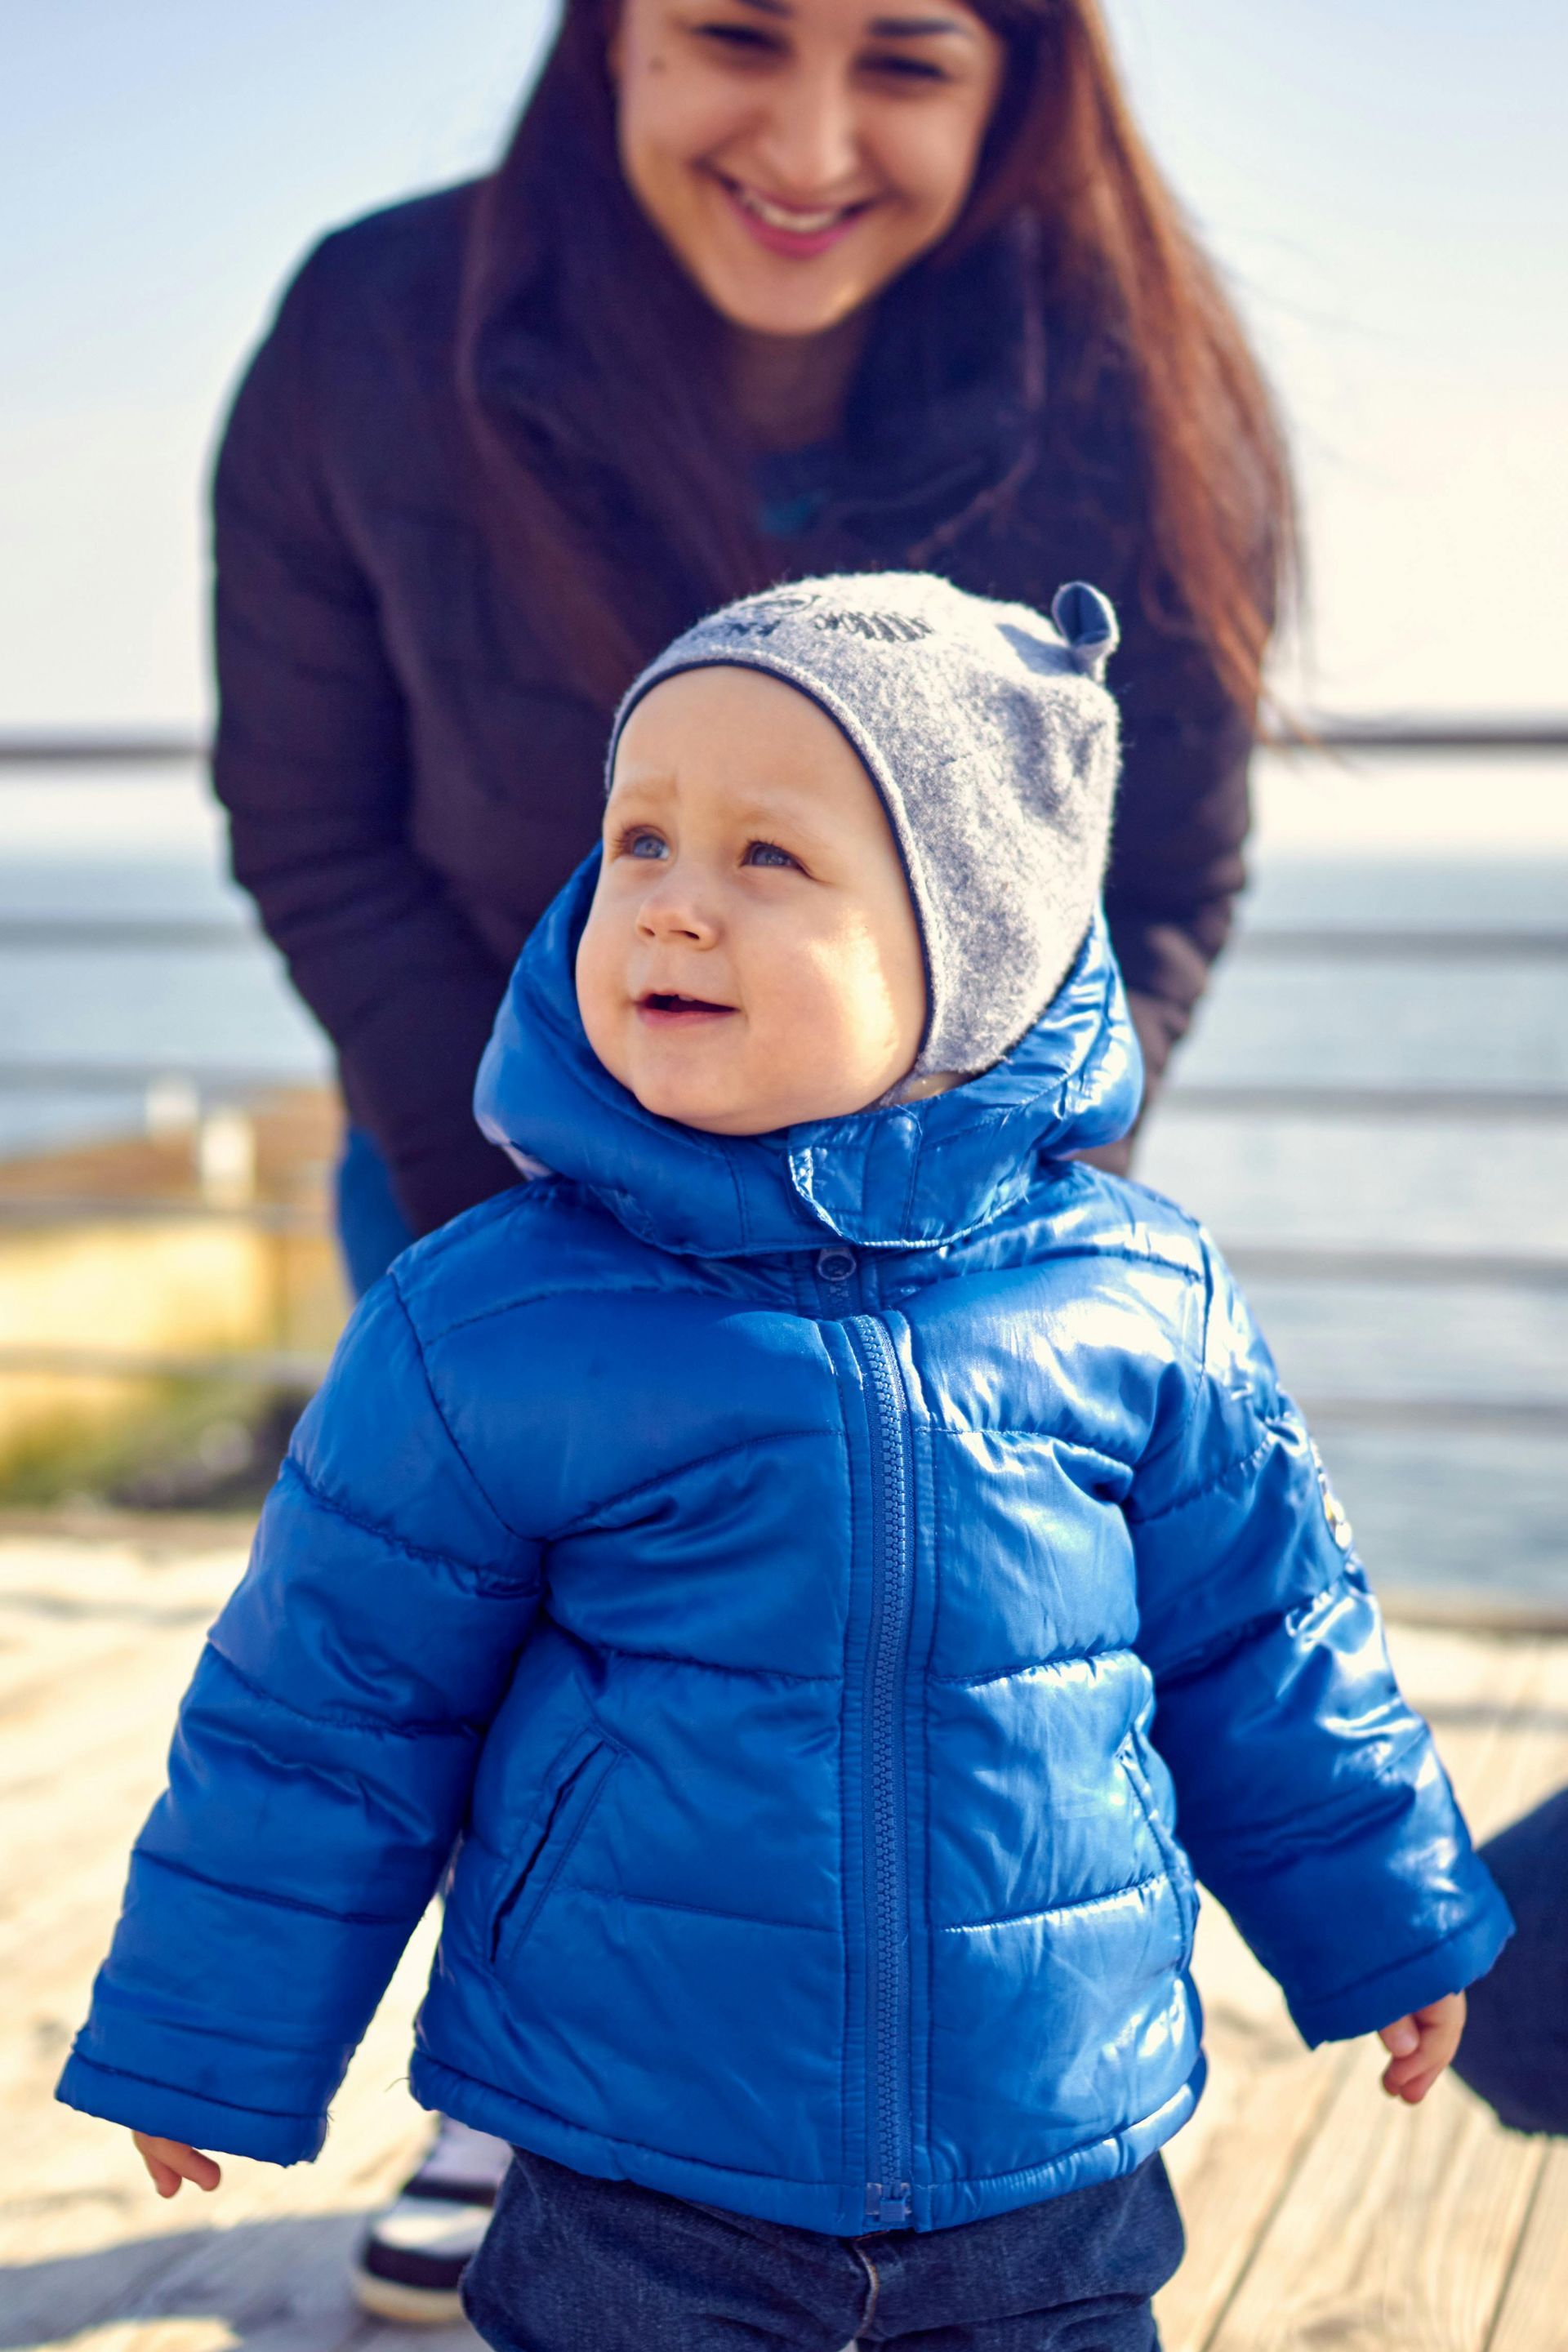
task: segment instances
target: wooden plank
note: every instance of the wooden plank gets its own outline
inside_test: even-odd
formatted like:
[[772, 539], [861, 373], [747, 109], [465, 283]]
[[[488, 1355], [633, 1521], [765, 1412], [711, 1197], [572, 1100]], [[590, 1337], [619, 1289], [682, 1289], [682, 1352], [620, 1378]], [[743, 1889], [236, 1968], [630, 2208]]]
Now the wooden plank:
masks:
[[0, 1540], [0, 1625], [5, 1648], [0, 1662], [0, 1727], [7, 1736], [37, 1722], [57, 1704], [66, 1704], [84, 1725], [93, 1720], [87, 1684], [104, 1690], [135, 1682], [145, 1650], [166, 1633], [184, 1635], [194, 1656], [203, 1629], [216, 1614], [245, 1567], [244, 1553], [227, 1549], [161, 1569], [130, 1555], [101, 1564]]
[[[1503, 2132], [1481, 2105], [1450, 2078], [1415, 2113], [1386, 2102], [1375, 2085], [1381, 2058], [1372, 2044], [1356, 2056], [1313, 2133], [1300, 2147], [1295, 2169], [1211, 2338], [1212, 2352], [1282, 2352], [1331, 2343], [1349, 2352], [1484, 2352], [1542, 2167], [1541, 2145]], [[1568, 1692], [1567, 1644], [1474, 1643], [1468, 1662], [1445, 1645], [1451, 1637], [1426, 1635], [1394, 1643], [1403, 1677], [1413, 1698], [1432, 1707], [1444, 1755], [1466, 1808], [1481, 1829], [1514, 1816], [1563, 1778], [1568, 1763], [1563, 1702]]]
[[[12, 2342], [31, 2342], [22, 2329], [36, 2324], [40, 2344], [77, 2340], [82, 2330], [126, 2326], [125, 2352], [155, 2352], [168, 2331], [218, 2321], [246, 2343], [275, 2352], [355, 2352], [374, 2330], [349, 2297], [346, 2265], [365, 2218], [400, 2179], [429, 2126], [402, 2091], [413, 2011], [427, 1973], [435, 1925], [433, 1916], [415, 1940], [337, 2099], [328, 2147], [317, 2165], [283, 2169], [225, 2158], [225, 2185], [209, 2200], [186, 2190], [166, 2206], [144, 2184], [126, 2133], [55, 2107], [49, 2162], [34, 2180], [26, 2228], [6, 2228], [7, 2252], [26, 2257], [0, 2280]], [[472, 2346], [465, 2329], [420, 2336], [431, 2352], [447, 2341]], [[0, 2149], [0, 2193], [9, 2185], [10, 2155]]]
[[[26, 1721], [0, 1722], [0, 1872], [26, 1885], [26, 1856], [39, 1841], [72, 1836], [90, 1841], [101, 1824], [104, 1809], [114, 1811], [123, 1790], [136, 1801], [150, 1801], [159, 1787], [180, 1696], [196, 1664], [205, 1633], [205, 1623], [145, 1639], [132, 1662], [107, 1662], [74, 1681], [68, 1676], [48, 1703], [29, 1710]], [[50, 1876], [58, 1879], [69, 1871], [64, 1851], [53, 1844]], [[65, 1756], [72, 1760], [69, 1773], [60, 1769]]]
[[[1275, 1985], [1246, 1950], [1229, 1920], [1211, 1908], [1203, 1924], [1197, 1966], [1210, 2016], [1205, 2036], [1210, 2078], [1196, 2116], [1164, 2152], [1187, 2231], [1188, 2252], [1181, 2269], [1156, 2302], [1163, 2352], [1204, 2352], [1352, 2058], [1341, 2044], [1309, 2053], [1296, 2036]], [[1260, 2024], [1209, 1999], [1210, 1962], [1220, 1936], [1233, 1939], [1269, 2011]]]
[[[1164, 2352], [1205, 2352], [1325, 2117], [1359, 2060], [1354, 2045], [1336, 2044], [1308, 2053], [1294, 2032], [1278, 1989], [1248, 1952], [1229, 1920], [1211, 1904], [1202, 1917], [1194, 1968], [1205, 2005], [1211, 2079], [1196, 2117], [1166, 2152], [1187, 2227], [1190, 2251], [1181, 2271], [1158, 2301]], [[1415, 1703], [1488, 1712], [1441, 1744], [1455, 1776], [1486, 1784], [1489, 1760], [1500, 1758], [1513, 1708], [1533, 1700], [1543, 1670], [1531, 1644], [1480, 1644], [1468, 1636], [1425, 1631], [1395, 1640], [1402, 1685]]]
[[[164, 1748], [186, 1662], [182, 1662], [166, 1693], [154, 1681], [153, 1696], [161, 1703], [118, 1716], [97, 1739], [79, 1737], [70, 1746], [71, 1774], [38, 1775], [6, 1795], [0, 1814], [5, 1825], [0, 1839], [0, 1922], [20, 1920], [25, 1942], [28, 1916], [40, 1886], [70, 1874], [74, 1857], [115, 1845], [125, 1851], [163, 1783]], [[92, 1789], [92, 1804], [84, 1812], [79, 1789], [74, 1794], [67, 1782], [79, 1774]]]
[[1416, 2114], [1393, 2105], [1377, 2089], [1379, 2055], [1364, 2048], [1348, 2072], [1213, 2340], [1215, 2352], [1300, 2352], [1331, 2344], [1337, 2352], [1483, 2352], [1510, 2260], [1528, 2212], [1542, 2159], [1540, 2148], [1522, 2140], [1508, 2147], [1482, 2108], [1449, 2081], [1440, 2082]]
[[[50, 2105], [61, 2045], [79, 2018], [119, 1894], [128, 1835], [159, 1782], [174, 1699], [194, 1658], [202, 1623], [173, 1622], [177, 1606], [210, 1614], [242, 1564], [237, 1544], [196, 1561], [121, 1551], [95, 1582], [68, 1545], [22, 1563], [0, 1530], [0, 1561], [20, 1591], [43, 1593], [27, 1713], [0, 1748], [0, 1769], [33, 1817], [18, 1844], [30, 1873], [48, 1855], [50, 1883], [31, 1888], [20, 1933], [13, 1926], [8, 2024], [19, 2027], [0, 2147], [3, 2343], [100, 2352], [409, 2352], [410, 2336], [359, 2315], [346, 2292], [346, 2261], [365, 2217], [399, 2179], [427, 2127], [400, 2087], [433, 1929], [421, 1929], [335, 2104], [333, 2133], [319, 2164], [285, 2171], [230, 2160], [220, 2196], [162, 2205], [142, 2184], [125, 2135]], [[1197, 2118], [1172, 2149], [1194, 2249], [1162, 2308], [1168, 2352], [1564, 2352], [1568, 2303], [1556, 2264], [1568, 2233], [1568, 2173], [1535, 2143], [1507, 2139], [1456, 2085], [1414, 2116], [1381, 2098], [1369, 2050], [1301, 2051], [1274, 1989], [1212, 1906], [1201, 1927], [1198, 1969], [1209, 2014], [1214, 2084]], [[1411, 1696], [1432, 1710], [1444, 1752], [1479, 1830], [1510, 1818], [1568, 1775], [1568, 1643], [1486, 1640], [1447, 1628], [1396, 1627], [1394, 1651]], [[95, 1627], [151, 1597], [167, 1615], [108, 1647]], [[463, 2328], [419, 2334], [420, 2352], [475, 2352], [472, 2335]], [[46, 1596], [57, 1589], [68, 1601], [51, 1622]], [[79, 1770], [90, 1750], [101, 1772]]]
[[[0, 1721], [0, 1816], [6, 1832], [0, 1852], [0, 1948], [7, 2031], [0, 2040], [0, 2093], [14, 2108], [13, 2145], [46, 2116], [53, 2078], [84, 2009], [92, 1972], [104, 1952], [121, 1888], [130, 1843], [159, 1788], [174, 1706], [197, 1652], [205, 1622], [233, 1580], [240, 1557], [231, 1547], [165, 1568], [153, 1557], [114, 1549], [96, 1586], [115, 1593], [115, 1606], [171, 1579], [175, 1586], [169, 1624], [144, 1631], [122, 1654], [97, 1655], [78, 1672], [67, 1657], [47, 1685], [36, 1682], [26, 1706]], [[11, 1591], [0, 1598], [0, 1615], [22, 1590], [60, 1598], [61, 1647], [76, 1646], [95, 1600], [96, 1567], [80, 1548], [0, 1542]]]
[[[1542, 2158], [1529, 2217], [1518, 2242], [1488, 2352], [1562, 2352], [1568, 2344], [1568, 2144], [1539, 2142]], [[1518, 1782], [1508, 1791], [1508, 1802], [1489, 1827], [1529, 1809], [1568, 1780], [1568, 1642], [1556, 1642], [1544, 1647], [1534, 1706], [1525, 1717], [1521, 1744], [1526, 1754]]]
[[47, 2346], [28, 2346], [28, 2352], [233, 2352], [236, 2339], [226, 2323], [212, 2321], [177, 2322], [151, 2331], [136, 2322], [72, 2335], [69, 2338], [56, 2338]]
[[[152, 2194], [124, 2133], [53, 2105], [52, 2084], [108, 1939], [131, 1837], [161, 1783], [173, 1713], [208, 1622], [243, 1566], [243, 1549], [231, 1541], [203, 1552], [116, 1545], [101, 1551], [0, 1538], [0, 1615], [30, 1619], [17, 1705], [0, 1723], [0, 1773], [14, 1829], [5, 1873], [19, 1915], [0, 1924], [9, 1941], [5, 2078], [7, 2130], [0, 2137], [0, 2243], [11, 2265], [0, 2282], [5, 2344], [92, 2346], [95, 2352], [205, 2352], [242, 2340], [267, 2352], [406, 2352], [407, 2337], [366, 2319], [349, 2296], [346, 2265], [367, 2216], [403, 2176], [430, 2126], [404, 2091], [413, 2013], [426, 1977], [435, 1922], [420, 1930], [337, 2100], [329, 2147], [316, 2166], [282, 2170], [226, 2158], [225, 2188], [210, 2201], [186, 2190], [168, 2205]], [[464, 2328], [421, 2334], [425, 2352], [470, 2352], [476, 2339]]]
[[[1474, 1835], [1482, 1842], [1568, 1780], [1568, 1639], [1476, 1639], [1471, 1645], [1480, 1676], [1479, 1686], [1468, 1691], [1451, 1685], [1436, 1692], [1423, 1679], [1422, 1662], [1405, 1671], [1405, 1655], [1409, 1634], [1401, 1628], [1394, 1649], [1412, 1698], [1429, 1717], [1443, 1759], [1448, 1763]], [[1462, 1734], [1500, 1727], [1506, 1737], [1506, 1756], [1479, 1774], [1468, 1767]], [[1523, 1689], [1510, 1679], [1509, 1658], [1531, 1660], [1530, 1676]]]
[[1536, 2194], [1521, 2239], [1493, 2336], [1486, 2352], [1562, 2352], [1568, 2340], [1568, 2145], [1559, 2140], [1547, 2146], [1538, 2178]]
[[[25, 2196], [9, 2200], [14, 2249], [29, 2259], [5, 2282], [7, 2317], [24, 2329], [35, 2304], [41, 2344], [64, 2324], [72, 2343], [131, 2347], [230, 2346], [232, 2317], [249, 2341], [288, 2342], [303, 2352], [393, 2340], [357, 2312], [347, 2294], [346, 2263], [365, 2215], [402, 2173], [428, 2125], [395, 2088], [405, 2066], [410, 2014], [427, 1966], [427, 1950], [383, 2012], [340, 2104], [331, 2153], [312, 2174], [232, 2164], [221, 2200], [159, 2204], [143, 2184], [125, 2136], [48, 2105], [53, 2077], [107, 1937], [130, 1835], [159, 1784], [172, 1713], [205, 1624], [243, 1561], [229, 1552], [170, 1629], [107, 1645], [86, 1638], [107, 1594], [119, 1616], [143, 1563], [113, 1561], [84, 1597], [79, 1561], [67, 1561], [49, 1674], [31, 1673], [23, 1721], [7, 1725], [8, 1779], [35, 1861], [40, 1834], [55, 1840], [47, 1890], [22, 1881], [28, 1917], [17, 1950], [50, 2015], [37, 2015], [26, 1997], [9, 2002], [7, 2040], [26, 2079], [17, 2087], [22, 2135], [6, 2134], [0, 2185], [26, 2181]], [[113, 1756], [128, 1763], [131, 1788], [105, 1805], [104, 1751], [83, 1738], [84, 1722], [102, 1731], [104, 1702], [112, 1706]], [[429, 2345], [473, 2343], [466, 2328], [425, 2339]], [[316, 2206], [341, 2201], [345, 2186], [353, 2192], [347, 2210], [317, 2215]], [[28, 2161], [36, 2137], [47, 2142], [53, 2164]], [[205, 2306], [223, 2319], [169, 2315]], [[40, 2262], [52, 2239], [61, 2252]], [[132, 2307], [150, 2316], [121, 2320]]]

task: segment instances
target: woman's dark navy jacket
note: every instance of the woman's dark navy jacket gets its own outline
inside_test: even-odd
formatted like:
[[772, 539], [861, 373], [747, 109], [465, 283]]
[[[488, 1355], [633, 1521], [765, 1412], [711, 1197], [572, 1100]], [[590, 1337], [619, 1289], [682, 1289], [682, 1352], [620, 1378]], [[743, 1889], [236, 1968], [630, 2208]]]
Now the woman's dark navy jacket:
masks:
[[450, 1859], [442, 1941], [418, 2023], [412, 2084], [424, 2102], [573, 2168], [828, 2233], [963, 2223], [1129, 2170], [1182, 2126], [1202, 2086], [1198, 2006], [1187, 1971], [1199, 1875], [1230, 1911], [1310, 2039], [1362, 2033], [1468, 1983], [1495, 1959], [1510, 1920], [1468, 1839], [1429, 1738], [1391, 1675], [1376, 1609], [1301, 1424], [1213, 1246], [1171, 1203], [1061, 1155], [1115, 1137], [1136, 1107], [1139, 1055], [1099, 927], [1049, 1011], [1005, 1062], [947, 1096], [746, 1141], [710, 1138], [646, 1115], [589, 1053], [574, 1007], [572, 953], [595, 877], [590, 860], [524, 951], [479, 1087], [489, 1130], [552, 1169], [410, 1249], [361, 1306], [265, 1509], [250, 1571], [219, 1618], [183, 1707], [166, 1792], [141, 1836], [114, 1946], [61, 2086], [70, 2104], [153, 2133], [287, 2162], [315, 2154], [342, 2072]]
[[[455, 383], [456, 300], [473, 190], [466, 186], [376, 215], [326, 240], [298, 276], [237, 398], [216, 474], [217, 789], [230, 814], [234, 867], [337, 1051], [352, 1116], [378, 1139], [414, 1230], [426, 1232], [510, 1180], [468, 1115], [473, 1078], [513, 961], [531, 926], [598, 835], [608, 710], [565, 688], [492, 562]], [[1241, 881], [1249, 731], [1192, 642], [1159, 634], [1141, 615], [1137, 581], [1145, 501], [1125, 377], [1103, 369], [1090, 393], [1076, 385], [1072, 328], [1047, 320], [1046, 407], [1032, 411], [1025, 269], [1005, 242], [952, 274], [933, 348], [906, 349], [891, 328], [859, 397], [860, 430], [828, 499], [834, 560], [813, 539], [778, 541], [780, 573], [923, 564], [974, 591], [1046, 607], [1062, 581], [1088, 577], [1113, 597], [1126, 633], [1116, 672], [1125, 755], [1107, 909], [1150, 1066], [1157, 1068], [1200, 992]], [[520, 320], [490, 352], [484, 396], [500, 406], [561, 364], [560, 402], [572, 399], [565, 363]], [[985, 494], [1022, 467], [1023, 486], [992, 515]], [[963, 513], [973, 520], [934, 553], [928, 541]], [[781, 509], [793, 485], [765, 484]]]

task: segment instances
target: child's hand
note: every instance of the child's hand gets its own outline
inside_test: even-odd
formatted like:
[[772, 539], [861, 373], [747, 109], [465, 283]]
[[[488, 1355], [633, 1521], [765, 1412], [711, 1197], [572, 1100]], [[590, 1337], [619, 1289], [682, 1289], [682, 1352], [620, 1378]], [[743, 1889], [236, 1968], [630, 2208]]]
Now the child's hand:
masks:
[[205, 2153], [175, 2140], [133, 2132], [132, 2137], [159, 2195], [166, 2199], [175, 2196], [185, 2179], [207, 2192], [216, 2189], [222, 2178], [219, 2165]]
[[1466, 2021], [1466, 1996], [1461, 1992], [1447, 1996], [1381, 2029], [1379, 2037], [1392, 2055], [1381, 2078], [1383, 2089], [1390, 2095], [1414, 2105], [1421, 2101], [1456, 2054]]

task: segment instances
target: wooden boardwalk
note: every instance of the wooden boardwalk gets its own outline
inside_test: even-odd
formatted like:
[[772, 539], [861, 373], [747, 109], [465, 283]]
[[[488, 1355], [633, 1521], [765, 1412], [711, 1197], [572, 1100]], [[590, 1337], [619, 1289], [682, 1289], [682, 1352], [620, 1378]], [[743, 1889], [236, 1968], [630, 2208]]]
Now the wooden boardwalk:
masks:
[[[467, 2329], [416, 2332], [374, 2326], [347, 2299], [344, 2264], [363, 2217], [396, 2179], [425, 2126], [402, 2088], [408, 2030], [432, 1941], [426, 1922], [341, 2094], [329, 2149], [317, 2166], [284, 2172], [228, 2158], [220, 2195], [160, 2203], [144, 2181], [125, 2136], [53, 2105], [48, 2095], [111, 1922], [129, 1840], [158, 1785], [172, 1711], [207, 1622], [241, 1566], [245, 1534], [231, 1524], [167, 1528], [106, 1522], [97, 1528], [0, 1528], [0, 1949], [5, 1966], [0, 2067], [0, 2352], [473, 2352]], [[1162, 2304], [1165, 2352], [1568, 2352], [1568, 2147], [1506, 2135], [1459, 2085], [1445, 2082], [1418, 2113], [1394, 2108], [1379, 2095], [1371, 2045], [1303, 2053], [1272, 1988], [1212, 1905], [1201, 1928], [1199, 1970], [1209, 2016], [1212, 2088], [1170, 2157], [1189, 2223], [1190, 2256]], [[1493, 1828], [1568, 1779], [1568, 1638], [1398, 1625], [1394, 1637], [1406, 1686], [1429, 1713], [1478, 1830]]]

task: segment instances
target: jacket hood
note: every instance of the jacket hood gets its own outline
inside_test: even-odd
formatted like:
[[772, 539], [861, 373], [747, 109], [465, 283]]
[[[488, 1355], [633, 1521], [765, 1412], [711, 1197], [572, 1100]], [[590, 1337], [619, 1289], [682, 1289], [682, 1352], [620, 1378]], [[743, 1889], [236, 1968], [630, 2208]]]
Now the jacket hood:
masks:
[[1045, 1013], [1007, 1056], [979, 1076], [944, 1094], [750, 1138], [713, 1137], [649, 1113], [602, 1066], [587, 1043], [576, 1005], [574, 958], [598, 876], [599, 850], [594, 850], [552, 904], [518, 961], [477, 1078], [474, 1112], [483, 1131], [531, 1175], [545, 1169], [587, 1187], [637, 1236], [672, 1252], [707, 1256], [747, 1255], [818, 1247], [830, 1238], [868, 1248], [922, 1248], [954, 1241], [999, 1215], [1023, 1192], [1037, 1158], [1070, 1154], [1120, 1138], [1133, 1122], [1142, 1096], [1142, 1064], [1102, 916], [1097, 911], [1076, 961]]

